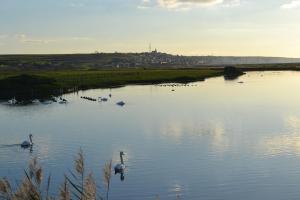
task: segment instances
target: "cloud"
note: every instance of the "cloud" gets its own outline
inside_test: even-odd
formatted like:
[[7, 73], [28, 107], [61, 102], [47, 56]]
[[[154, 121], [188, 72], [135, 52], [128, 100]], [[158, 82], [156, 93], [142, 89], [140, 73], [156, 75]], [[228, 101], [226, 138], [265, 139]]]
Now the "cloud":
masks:
[[137, 8], [140, 9], [149, 9], [150, 7], [151, 6], [140, 5], [139, 4]]
[[281, 6], [282, 9], [292, 9], [299, 8], [300, 6], [300, 0], [294, 0], [288, 3], [286, 3], [282, 5]]
[[89, 41], [94, 39], [87, 37], [69, 37], [71, 38], [67, 38], [64, 40], [77, 41]]
[[26, 43], [43, 44], [47, 44], [56, 42], [73, 41], [89, 41], [94, 39], [87, 37], [75, 37], [61, 38], [51, 39], [47, 39], [41, 38], [43, 39], [37, 38], [33, 38], [28, 36], [24, 34], [18, 34], [14, 36], [16, 38], [18, 42], [22, 43]]
[[70, 6], [76, 8], [84, 7], [85, 5], [81, 3], [71, 3]]
[[139, 8], [143, 8], [143, 9], [152, 7], [154, 6], [158, 6], [164, 8], [177, 10], [180, 9], [184, 9], [184, 10], [193, 8], [194, 7], [208, 7], [212, 6], [221, 5], [226, 7], [230, 7], [239, 5], [240, 4], [240, 0], [142, 0], [140, 5]]
[[5, 39], [9, 36], [5, 34], [0, 34], [0, 39]]
[[24, 34], [19, 34], [15, 35], [15, 37], [19, 42], [24, 43], [31, 43], [46, 44], [57, 41], [55, 40], [43, 39], [39, 39], [31, 38]]
[[198, 6], [210, 6], [218, 4], [223, 3], [223, 0], [158, 0], [158, 3], [161, 7], [172, 8], [170, 9], [183, 7]]
[[223, 5], [225, 7], [235, 7], [240, 5], [240, 0], [232, 0], [230, 1], [226, 1], [228, 2]]

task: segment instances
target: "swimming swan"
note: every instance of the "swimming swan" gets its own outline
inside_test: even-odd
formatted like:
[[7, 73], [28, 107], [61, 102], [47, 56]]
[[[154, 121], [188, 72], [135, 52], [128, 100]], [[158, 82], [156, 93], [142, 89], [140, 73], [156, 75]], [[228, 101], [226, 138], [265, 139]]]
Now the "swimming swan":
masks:
[[21, 145], [22, 148], [28, 148], [32, 146], [33, 145], [33, 141], [32, 140], [33, 136], [31, 133], [29, 136], [29, 141], [24, 141]]
[[119, 173], [123, 174], [126, 167], [123, 160], [123, 155], [125, 155], [124, 152], [121, 151], [120, 153], [120, 157], [121, 163], [115, 165], [114, 170], [115, 170], [115, 174]]

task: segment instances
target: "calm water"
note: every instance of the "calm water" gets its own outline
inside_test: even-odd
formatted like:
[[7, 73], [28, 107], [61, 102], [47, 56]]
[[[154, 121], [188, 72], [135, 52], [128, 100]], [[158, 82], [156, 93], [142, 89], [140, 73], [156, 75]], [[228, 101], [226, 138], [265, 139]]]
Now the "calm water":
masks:
[[[57, 104], [22, 106], [11, 107], [4, 104], [0, 105], [0, 176], [5, 176], [15, 180], [23, 171], [31, 157], [37, 156], [44, 167], [47, 175], [50, 171], [53, 177], [52, 193], [58, 193], [58, 183], [62, 182], [63, 174], [72, 168], [74, 155], [82, 148], [86, 157], [87, 167], [93, 171], [99, 183], [102, 183], [101, 174], [104, 162], [112, 158], [114, 163], [119, 162], [119, 150], [126, 152], [125, 163], [128, 167], [125, 176], [125, 181], [121, 183], [119, 175], [113, 176], [110, 196], [110, 200], [125, 199], [135, 200], [154, 199], [158, 195], [163, 199], [176, 199], [177, 194], [183, 199], [195, 200], [224, 199], [233, 200], [300, 199], [300, 72], [253, 72], [243, 76], [235, 81], [226, 81], [222, 78], [215, 78], [202, 82], [193, 83], [191, 87], [176, 87], [173, 93], [170, 87], [148, 86], [132, 86], [109, 90], [92, 90], [64, 96], [71, 102], [66, 105]], [[15, 146], [10, 147], [2, 145], [16, 144], [27, 138], [28, 133], [33, 133], [35, 145], [32, 153]], [[93, 97], [106, 96], [110, 93], [114, 96], [107, 102], [92, 102], [80, 99], [81, 95]], [[121, 99], [127, 103], [123, 108], [114, 104]], [[243, 85], [237, 82], [244, 81]]]

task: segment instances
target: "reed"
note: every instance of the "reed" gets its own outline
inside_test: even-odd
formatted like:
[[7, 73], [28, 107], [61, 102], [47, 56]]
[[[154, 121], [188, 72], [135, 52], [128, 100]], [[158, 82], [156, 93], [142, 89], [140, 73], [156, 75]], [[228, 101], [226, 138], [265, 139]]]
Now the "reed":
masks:
[[60, 191], [59, 200], [71, 200], [71, 196], [69, 188], [67, 179], [65, 177], [65, 180], [63, 184], [61, 186]]
[[[103, 194], [97, 193], [97, 187], [95, 179], [93, 173], [91, 172], [85, 177], [85, 170], [84, 155], [81, 149], [74, 160], [74, 171], [69, 170], [69, 175], [65, 175], [65, 178], [59, 189], [59, 195], [55, 197], [50, 196], [49, 193], [51, 182], [51, 175], [49, 175], [47, 180], [44, 183], [46, 187], [42, 187], [44, 179], [43, 178], [43, 170], [41, 166], [38, 162], [38, 158], [33, 158], [29, 163], [28, 170], [24, 170], [24, 176], [21, 183], [17, 183], [14, 190], [11, 183], [7, 178], [0, 178], [0, 200], [72, 200], [99, 200], [103, 200], [102, 195]], [[108, 165], [106, 164], [103, 170], [106, 174], [108, 184], [110, 184], [112, 162]], [[109, 189], [107, 189], [106, 194], [108, 198]], [[46, 188], [43, 191], [42, 188]]]
[[112, 160], [110, 160], [110, 161], [106, 163], [103, 169], [103, 182], [106, 187], [106, 199], [108, 199], [109, 192], [111, 179], [112, 173]]
[[8, 180], [4, 178], [2, 179], [0, 179], [0, 199], [11, 199], [12, 197], [12, 193], [11, 186]]
[[84, 185], [84, 200], [89, 200], [98, 198], [97, 197], [97, 189], [95, 180], [92, 173], [91, 173], [86, 177]]
[[[42, 166], [39, 163], [37, 158], [34, 158], [29, 162], [28, 169], [24, 171], [24, 177], [21, 179], [22, 181], [18, 183], [13, 187], [11, 182], [6, 178], [0, 178], [0, 200], [104, 200], [108, 200], [110, 190], [112, 174], [112, 159], [106, 162], [102, 170], [103, 174], [102, 183], [105, 189], [105, 198], [98, 188], [96, 181], [92, 172], [89, 172], [87, 176], [85, 176], [85, 168], [84, 155], [81, 149], [74, 160], [74, 171], [69, 170], [68, 175], [65, 175], [64, 182], [60, 185], [59, 189], [59, 193], [56, 197], [50, 196], [49, 192], [51, 183], [51, 175], [45, 180]], [[159, 195], [154, 199], [160, 200]], [[176, 199], [181, 199], [178, 195]]]

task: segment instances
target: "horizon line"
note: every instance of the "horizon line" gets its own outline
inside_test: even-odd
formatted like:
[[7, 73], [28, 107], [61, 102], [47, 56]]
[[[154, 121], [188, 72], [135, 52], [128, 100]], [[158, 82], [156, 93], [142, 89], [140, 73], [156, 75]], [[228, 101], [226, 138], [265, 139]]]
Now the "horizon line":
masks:
[[[0, 56], [20, 56], [25, 55], [23, 56], [30, 55], [35, 56], [42, 55], [46, 56], [47, 55], [84, 55], [103, 54], [139, 54], [148, 53], [152, 53], [155, 51], [149, 52], [150, 51], [138, 52], [117, 52], [119, 51], [111, 52], [100, 52], [97, 51], [93, 52], [87, 53], [83, 52], [73, 53], [72, 52], [60, 53], [8, 53], [0, 54]], [[257, 58], [277, 58], [296, 59], [300, 59], [300, 57], [295, 57], [275, 56], [256, 56], [236, 55], [190, 55], [178, 54], [174, 54], [170, 53], [162, 52], [157, 51], [157, 53], [165, 54], [174, 56], [193, 57], [238, 57]]]

